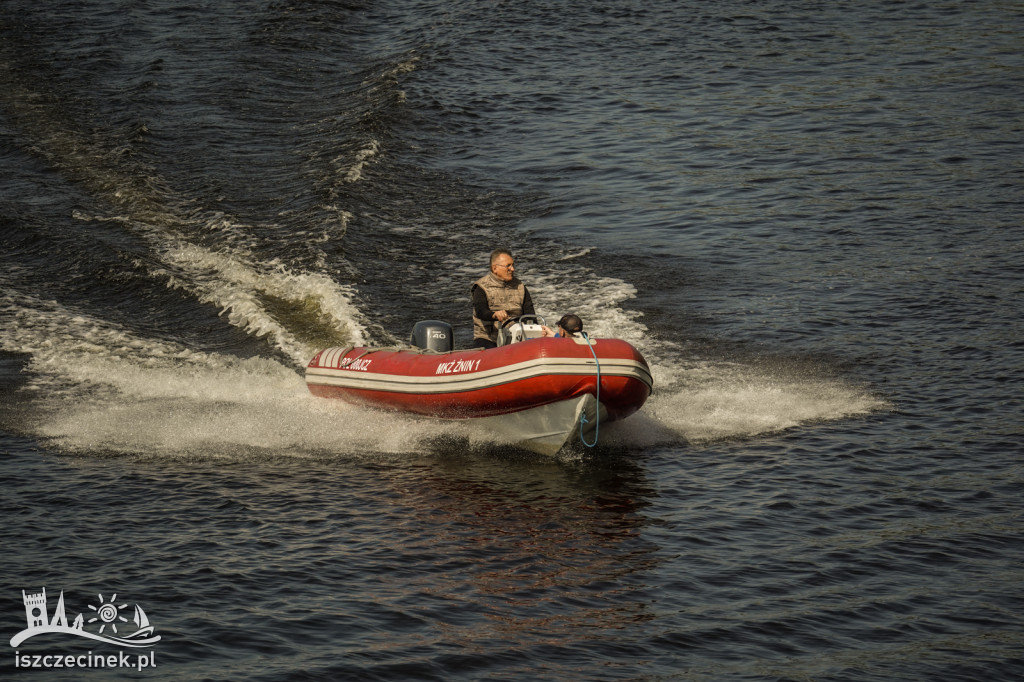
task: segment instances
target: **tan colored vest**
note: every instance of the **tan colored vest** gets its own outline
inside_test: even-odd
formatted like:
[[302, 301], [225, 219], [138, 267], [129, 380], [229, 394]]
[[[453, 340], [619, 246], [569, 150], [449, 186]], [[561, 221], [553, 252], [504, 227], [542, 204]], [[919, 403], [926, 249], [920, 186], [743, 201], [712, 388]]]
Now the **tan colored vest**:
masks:
[[[474, 282], [474, 286], [479, 286], [486, 292], [489, 307], [492, 312], [507, 310], [510, 316], [518, 316], [522, 314], [525, 295], [525, 285], [516, 278], [506, 282], [498, 278], [491, 272]], [[497, 343], [497, 328], [493, 320], [481, 320], [476, 317], [474, 312], [473, 320], [474, 326], [474, 338], [486, 338]]]

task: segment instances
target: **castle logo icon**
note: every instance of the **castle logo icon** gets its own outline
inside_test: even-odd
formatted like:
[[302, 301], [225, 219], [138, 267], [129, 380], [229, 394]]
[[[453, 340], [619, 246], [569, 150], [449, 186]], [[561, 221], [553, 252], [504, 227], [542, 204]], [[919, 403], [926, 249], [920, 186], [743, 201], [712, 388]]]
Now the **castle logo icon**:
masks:
[[39, 594], [23, 593], [27, 627], [11, 639], [11, 646], [16, 648], [27, 639], [36, 635], [47, 633], [69, 634], [127, 647], [149, 647], [160, 641], [161, 637], [154, 634], [154, 629], [141, 607], [136, 604], [131, 620], [121, 612], [128, 607], [126, 602], [118, 606], [116, 593], [107, 602], [102, 594], [98, 595], [99, 605], [88, 604], [89, 613], [79, 613], [72, 625], [68, 626], [63, 590], [60, 595], [53, 617], [49, 618], [45, 586]]

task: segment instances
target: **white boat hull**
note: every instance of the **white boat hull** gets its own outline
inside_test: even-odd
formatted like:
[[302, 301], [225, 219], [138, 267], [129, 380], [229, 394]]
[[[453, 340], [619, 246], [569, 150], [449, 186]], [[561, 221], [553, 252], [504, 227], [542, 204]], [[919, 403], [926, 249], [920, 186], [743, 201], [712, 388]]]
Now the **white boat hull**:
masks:
[[[466, 420], [472, 430], [484, 438], [499, 440], [542, 455], [552, 456], [568, 444], [581, 438], [591, 444], [594, 440], [594, 432], [600, 420], [607, 417], [607, 411], [601, 405], [599, 418], [597, 401], [592, 395], [587, 394], [579, 397], [531, 408], [508, 414]], [[581, 429], [581, 417], [585, 419]]]

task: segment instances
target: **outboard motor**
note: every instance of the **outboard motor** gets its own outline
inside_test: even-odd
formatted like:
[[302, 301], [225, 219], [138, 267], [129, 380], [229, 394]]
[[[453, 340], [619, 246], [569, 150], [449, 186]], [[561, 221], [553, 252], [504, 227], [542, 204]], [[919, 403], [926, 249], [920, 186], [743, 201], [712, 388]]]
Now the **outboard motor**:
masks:
[[415, 347], [436, 352], [448, 352], [452, 350], [454, 341], [452, 326], [446, 322], [434, 320], [426, 320], [415, 323], [412, 331], [410, 344]]

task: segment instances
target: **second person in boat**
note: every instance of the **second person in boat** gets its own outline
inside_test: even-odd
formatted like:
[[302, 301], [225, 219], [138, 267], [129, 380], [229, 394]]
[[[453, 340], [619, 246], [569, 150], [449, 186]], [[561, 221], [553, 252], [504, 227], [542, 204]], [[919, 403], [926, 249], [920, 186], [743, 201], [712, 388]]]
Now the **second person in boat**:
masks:
[[544, 337], [565, 338], [569, 338], [583, 331], [583, 324], [581, 318], [574, 314], [566, 314], [557, 322], [555, 331], [544, 325], [542, 335]]

